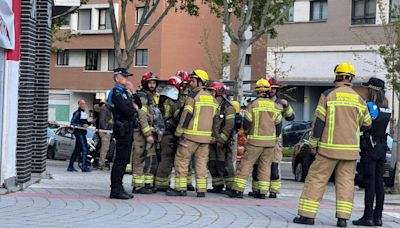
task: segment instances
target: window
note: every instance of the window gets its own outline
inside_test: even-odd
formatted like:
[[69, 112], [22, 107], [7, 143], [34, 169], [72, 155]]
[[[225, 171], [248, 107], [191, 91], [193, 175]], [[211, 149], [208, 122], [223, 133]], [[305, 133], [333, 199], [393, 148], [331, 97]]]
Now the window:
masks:
[[251, 63], [251, 54], [246, 54], [245, 59], [245, 65], [250, 65]]
[[311, 21], [322, 20], [327, 20], [328, 6], [327, 0], [315, 0], [310, 2], [310, 19]]
[[109, 9], [100, 9], [99, 12], [99, 30], [111, 29], [110, 14]]
[[147, 66], [148, 64], [148, 50], [146, 49], [137, 49], [136, 52], [136, 58], [135, 65], [138, 66]]
[[115, 56], [115, 51], [113, 48], [112, 50], [108, 50], [108, 69], [109, 71], [113, 71], [114, 69], [118, 68], [118, 65], [117, 60]]
[[100, 70], [100, 50], [86, 50], [86, 61], [85, 70], [89, 70], [96, 71]]
[[62, 26], [70, 26], [70, 17], [72, 16], [68, 15], [66, 16], [64, 16], [66, 17], [61, 20], [63, 20], [62, 23], [63, 21]]
[[391, 0], [390, 3], [390, 21], [394, 21], [392, 20], [399, 18], [400, 14], [400, 0]]
[[67, 50], [61, 50], [63, 51], [58, 51], [57, 54], [57, 65], [69, 65], [69, 51]]
[[78, 17], [78, 30], [90, 30], [91, 28], [91, 9], [85, 9], [83, 10], [79, 10]]
[[376, 10], [376, 0], [353, 0], [352, 13], [352, 24], [375, 24]]
[[144, 11], [144, 7], [137, 7], [136, 10], [137, 8], [136, 19], [136, 24], [139, 24]]

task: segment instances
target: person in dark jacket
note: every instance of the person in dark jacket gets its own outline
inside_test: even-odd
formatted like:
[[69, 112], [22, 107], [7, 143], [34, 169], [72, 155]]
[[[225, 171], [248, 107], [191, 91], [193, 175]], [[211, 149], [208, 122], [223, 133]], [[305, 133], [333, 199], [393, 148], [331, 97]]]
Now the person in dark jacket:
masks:
[[111, 189], [110, 198], [119, 199], [128, 199], [133, 198], [133, 195], [126, 192], [123, 186], [123, 177], [127, 165], [130, 161], [131, 152], [133, 140], [133, 130], [137, 121], [137, 111], [141, 106], [140, 98], [134, 93], [135, 91], [133, 84], [128, 79], [128, 77], [133, 75], [123, 68], [118, 68], [114, 70], [113, 79], [114, 77], [115, 84], [110, 92], [107, 99], [109, 107], [111, 108], [114, 120], [113, 131], [114, 137], [116, 140], [116, 153], [111, 173]]
[[[78, 171], [74, 167], [74, 163], [81, 154], [82, 164], [82, 172], [88, 172], [92, 171], [88, 168], [86, 159], [88, 151], [88, 145], [86, 137], [87, 132], [85, 129], [81, 129], [75, 128], [73, 134], [75, 135], [76, 139], [74, 152], [72, 153], [67, 171], [74, 172]], [[78, 102], [79, 108], [73, 114], [71, 122], [71, 126], [74, 127], [86, 128], [91, 124], [88, 120], [88, 116], [85, 111], [86, 103], [83, 99]]]
[[[360, 139], [361, 153], [360, 152], [361, 157], [360, 161], [365, 184], [364, 213], [362, 217], [358, 220], [353, 221], [353, 225], [364, 226], [382, 226], [382, 215], [384, 199], [384, 168], [386, 157], [386, 152], [388, 151], [386, 130], [391, 116], [391, 111], [388, 107], [388, 102], [385, 96], [385, 84], [383, 80], [376, 78], [371, 78], [363, 85], [368, 87], [368, 94], [367, 103], [372, 119], [372, 128], [364, 132]], [[373, 207], [375, 199], [375, 208]]]

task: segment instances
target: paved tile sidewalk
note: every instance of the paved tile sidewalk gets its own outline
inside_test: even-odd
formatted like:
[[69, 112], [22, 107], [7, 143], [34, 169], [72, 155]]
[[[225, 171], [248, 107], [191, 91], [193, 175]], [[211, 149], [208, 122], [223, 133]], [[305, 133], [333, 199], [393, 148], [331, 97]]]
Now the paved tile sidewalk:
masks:
[[[48, 161], [48, 172], [52, 174], [53, 179], [45, 179], [24, 191], [0, 196], [0, 227], [130, 227], [219, 227], [305, 227], [290, 222], [297, 213], [297, 202], [302, 189], [302, 184], [284, 180], [282, 193], [278, 199], [257, 200], [247, 197], [243, 199], [231, 199], [221, 195], [213, 194], [207, 194], [206, 198], [199, 199], [195, 197], [195, 193], [191, 192], [188, 197], [168, 197], [161, 193], [150, 195], [135, 195], [134, 199], [126, 201], [108, 199], [109, 189], [109, 173], [104, 171], [95, 171], [91, 173], [69, 173], [65, 171], [66, 163], [58, 161]], [[335, 213], [334, 186], [329, 186], [317, 218], [315, 227], [328, 227], [336, 225]], [[386, 227], [400, 227], [400, 206], [385, 205], [385, 211], [384, 222]], [[363, 191], [356, 191], [355, 198], [355, 206], [352, 220], [362, 216]], [[129, 185], [131, 176], [127, 175], [124, 180], [126, 189]]]

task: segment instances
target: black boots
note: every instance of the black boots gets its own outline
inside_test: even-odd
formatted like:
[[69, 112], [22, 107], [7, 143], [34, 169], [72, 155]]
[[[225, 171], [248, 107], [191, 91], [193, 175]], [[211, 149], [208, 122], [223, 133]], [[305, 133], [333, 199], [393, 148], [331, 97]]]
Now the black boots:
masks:
[[171, 189], [172, 190], [168, 190], [166, 193], [167, 196], [187, 196], [187, 192], [185, 191], [179, 191]]
[[134, 188], [132, 192], [132, 193], [139, 194], [153, 194], [153, 193], [152, 189], [144, 188], [146, 187], [142, 187], [138, 189], [136, 189]]
[[126, 192], [123, 187], [116, 187], [118, 188], [113, 188], [112, 187], [111, 192], [109, 197], [112, 199], [122, 199], [126, 200], [130, 199], [134, 197], [133, 195]]
[[259, 199], [265, 199], [266, 197], [266, 195], [264, 194], [262, 194], [258, 192], [254, 192], [253, 194], [254, 198]]
[[342, 218], [338, 218], [337, 225], [337, 227], [347, 227], [347, 220]]
[[314, 225], [315, 220], [313, 219], [315, 218], [309, 218], [302, 216], [298, 216], [300, 217], [295, 217], [293, 221], [294, 223], [308, 225]]
[[372, 219], [360, 218], [360, 219], [352, 221], [353, 226], [354, 225], [361, 226], [375, 226], [374, 221]]
[[382, 226], [382, 219], [381, 218], [377, 218], [373, 220], [374, 225], [377, 226]]
[[207, 192], [214, 193], [222, 193], [223, 189], [224, 186], [213, 186], [213, 188], [212, 189], [208, 189]]
[[277, 198], [277, 193], [273, 192], [270, 192], [269, 197], [270, 198]]
[[240, 192], [233, 190], [227, 195], [231, 198], [243, 198], [243, 192]]
[[192, 184], [188, 184], [187, 187], [187, 191], [195, 191], [195, 189], [193, 185]]
[[197, 197], [200, 198], [204, 198], [205, 196], [205, 192], [197, 192]]

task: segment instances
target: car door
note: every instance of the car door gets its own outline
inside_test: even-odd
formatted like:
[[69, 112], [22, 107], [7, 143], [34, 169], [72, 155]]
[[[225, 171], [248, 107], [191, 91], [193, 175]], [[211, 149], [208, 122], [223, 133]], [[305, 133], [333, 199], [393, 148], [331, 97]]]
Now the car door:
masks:
[[56, 150], [55, 154], [58, 154], [55, 156], [59, 159], [68, 159], [71, 155], [74, 149], [75, 141], [75, 137], [72, 133], [72, 129], [71, 128], [63, 127], [58, 130], [56, 134], [57, 136], [55, 144], [56, 144]]

